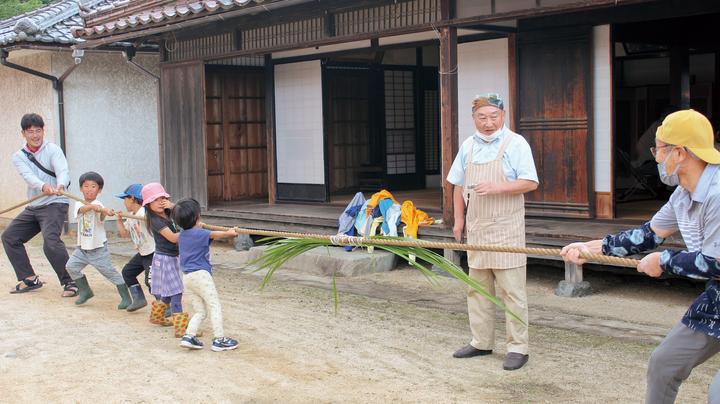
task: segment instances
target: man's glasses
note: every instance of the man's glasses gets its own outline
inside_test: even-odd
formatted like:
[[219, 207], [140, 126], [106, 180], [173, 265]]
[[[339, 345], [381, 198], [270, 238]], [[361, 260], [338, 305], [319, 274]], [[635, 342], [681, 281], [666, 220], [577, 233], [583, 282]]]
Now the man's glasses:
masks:
[[667, 145], [660, 146], [658, 147], [650, 147], [650, 151], [653, 157], [656, 157], [657, 155], [658, 150], [667, 147], [671, 147], [674, 145], [669, 145], [669, 144]]
[[41, 128], [39, 129], [26, 129], [24, 132], [29, 135], [37, 135], [42, 133], [43, 131], [43, 129]]

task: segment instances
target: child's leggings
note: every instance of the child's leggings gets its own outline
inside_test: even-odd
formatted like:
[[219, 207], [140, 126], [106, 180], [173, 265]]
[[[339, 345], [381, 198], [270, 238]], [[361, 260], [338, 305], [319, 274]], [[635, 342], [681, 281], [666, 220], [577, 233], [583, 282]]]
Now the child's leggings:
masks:
[[161, 301], [166, 304], [170, 306], [170, 310], [172, 314], [181, 313], [183, 312], [182, 305], [182, 293], [166, 297], [162, 297]]
[[217, 291], [211, 274], [205, 270], [198, 270], [194, 272], [184, 274], [184, 284], [186, 289], [192, 292], [190, 298], [195, 312], [190, 321], [186, 333], [192, 335], [196, 335], [198, 329], [209, 311], [214, 338], [221, 338], [225, 336], [224, 333], [221, 307]]

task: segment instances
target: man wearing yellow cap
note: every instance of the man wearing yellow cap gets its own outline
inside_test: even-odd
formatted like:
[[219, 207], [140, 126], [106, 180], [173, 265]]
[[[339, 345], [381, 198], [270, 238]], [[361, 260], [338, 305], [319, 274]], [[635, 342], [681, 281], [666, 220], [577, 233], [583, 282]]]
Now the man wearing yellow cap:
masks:
[[[654, 216], [651, 220], [638, 228], [607, 236], [601, 240], [570, 244], [562, 249], [562, 255], [566, 261], [582, 264], [584, 260], [579, 257], [581, 252], [599, 253], [615, 256], [626, 256], [657, 248], [668, 237], [679, 230], [687, 247], [686, 251], [664, 251], [651, 253], [641, 260], [637, 270], [653, 277], [658, 277], [665, 273], [708, 281], [705, 291], [694, 301], [682, 319], [670, 332], [652, 354], [648, 365], [646, 403], [674, 403], [680, 385], [690, 374], [693, 369], [720, 351], [720, 262], [720, 157], [720, 152], [715, 149], [712, 125], [703, 115], [693, 110], [683, 110], [668, 115], [657, 130], [655, 144], [651, 151], [657, 163], [660, 177], [665, 184], [677, 187], [666, 204]], [[708, 402], [720, 402], [720, 371], [710, 386]]]
[[[465, 231], [469, 243], [477, 244], [525, 247], [524, 193], [535, 190], [538, 185], [538, 178], [530, 146], [524, 138], [506, 127], [503, 101], [498, 94], [492, 93], [476, 97], [472, 104], [472, 115], [476, 130], [474, 134], [463, 142], [447, 176], [447, 181], [454, 185], [454, 237], [460, 242]], [[526, 256], [522, 254], [511, 254], [475, 251], [468, 251], [469, 275], [492, 293], [497, 289], [498, 294], [508, 308], [519, 316], [527, 323], [528, 311], [526, 288]], [[491, 355], [495, 344], [495, 305], [470, 288], [467, 295], [468, 313], [472, 338], [470, 342], [452, 355], [456, 358], [466, 358]], [[528, 327], [506, 315], [506, 352], [503, 368], [507, 370], [518, 370], [528, 362]]]

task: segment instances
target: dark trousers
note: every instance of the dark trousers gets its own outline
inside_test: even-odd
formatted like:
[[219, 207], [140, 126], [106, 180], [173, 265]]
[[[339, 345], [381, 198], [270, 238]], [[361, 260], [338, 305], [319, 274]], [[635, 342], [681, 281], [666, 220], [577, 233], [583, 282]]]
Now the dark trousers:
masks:
[[66, 264], [69, 257], [66, 247], [60, 237], [64, 223], [67, 217], [68, 209], [68, 204], [60, 203], [55, 203], [47, 205], [34, 207], [30, 206], [25, 208], [10, 224], [2, 234], [2, 242], [7, 256], [16, 274], [18, 281], [35, 275], [24, 245], [38, 233], [42, 233], [43, 241], [43, 251], [55, 272], [61, 284], [64, 285], [72, 281], [66, 269]]
[[145, 274], [145, 285], [150, 289], [149, 275], [150, 269], [153, 259], [153, 253], [142, 257], [139, 253], [134, 255], [122, 269], [122, 276], [127, 286], [130, 287], [139, 284], [137, 278], [144, 270]]

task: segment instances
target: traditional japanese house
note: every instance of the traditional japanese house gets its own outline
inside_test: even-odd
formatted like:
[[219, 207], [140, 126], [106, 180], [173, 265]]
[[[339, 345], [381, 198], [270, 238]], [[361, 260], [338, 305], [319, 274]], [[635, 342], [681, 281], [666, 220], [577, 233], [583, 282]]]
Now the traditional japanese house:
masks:
[[413, 190], [418, 198], [429, 195], [446, 220], [451, 220], [451, 188], [443, 180], [460, 142], [473, 133], [469, 106], [473, 95], [494, 90], [507, 99], [508, 125], [530, 141], [540, 176], [540, 188], [526, 197], [528, 215], [545, 217], [610, 218], [632, 212], [647, 216], [634, 200], [660, 198], [662, 193], [638, 168], [634, 147], [643, 131], [660, 116], [665, 106], [694, 107], [716, 120], [718, 116], [718, 46], [713, 40], [719, 21], [720, 3], [703, 1], [578, 0], [193, 0], [121, 0], [83, 14], [84, 27], [74, 32], [83, 41], [76, 49], [91, 49], [122, 41], [133, 47], [155, 45], [160, 48], [160, 162], [163, 180], [174, 195], [195, 195], [205, 207], [222, 202], [261, 198], [272, 204], [279, 201], [336, 202], [359, 190]]

